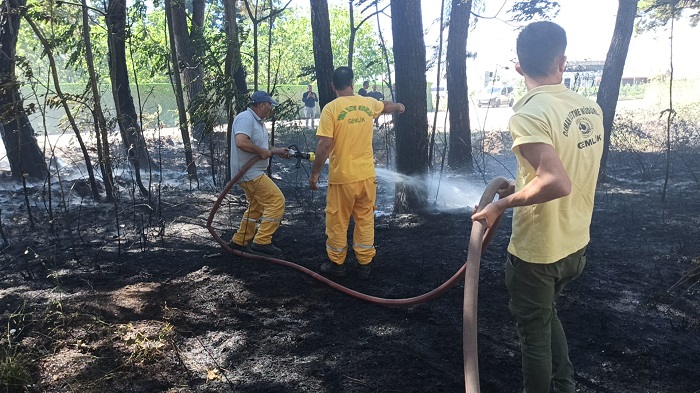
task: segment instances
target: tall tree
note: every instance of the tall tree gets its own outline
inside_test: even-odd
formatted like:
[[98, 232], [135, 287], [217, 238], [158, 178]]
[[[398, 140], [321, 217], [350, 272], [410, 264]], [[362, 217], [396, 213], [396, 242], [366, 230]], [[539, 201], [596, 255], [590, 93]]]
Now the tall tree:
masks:
[[62, 90], [59, 79], [58, 70], [55, 59], [54, 52], [54, 46], [45, 36], [34, 21], [25, 14], [24, 18], [30, 26], [44, 48], [44, 52], [49, 61], [49, 67], [56, 94], [59, 98], [60, 102], [64, 109], [67, 118], [73, 130], [82, 153], [88, 175], [88, 179], [94, 200], [99, 202], [100, 198], [99, 191], [95, 177], [94, 170], [88, 150], [83, 140], [81, 131], [77, 124], [73, 113], [68, 104], [68, 100]]
[[[376, 12], [377, 28], [379, 39], [380, 47], [382, 51], [382, 55], [383, 65], [385, 68], [385, 83], [389, 90], [390, 94], [390, 98], [393, 102], [394, 98], [394, 92], [392, 79], [392, 75], [391, 62], [383, 36], [382, 28], [380, 23], [379, 12]], [[375, 10], [378, 11], [378, 3], [375, 2]]]
[[[231, 153], [232, 124], [235, 114], [245, 109], [247, 89], [246, 76], [245, 70], [242, 63], [238, 30], [237, 13], [238, 15], [237, 0], [224, 1], [225, 28], [225, 32], [227, 39], [227, 45], [225, 63], [226, 76], [231, 82], [231, 93], [227, 94], [226, 106], [227, 120], [227, 158]], [[227, 170], [226, 179], [230, 179], [232, 175], [227, 164]]]
[[470, 121], [466, 64], [467, 56], [466, 46], [468, 37], [470, 12], [472, 7], [472, 0], [452, 0], [452, 4], [450, 16], [447, 50], [447, 63], [446, 67], [447, 81], [447, 90], [449, 94], [448, 107], [450, 126], [448, 160], [448, 164], [455, 169], [462, 169], [471, 172], [473, 168]]
[[111, 157], [106, 120], [101, 105], [101, 95], [99, 91], [97, 76], [92, 48], [91, 33], [87, 1], [81, 0], [82, 30], [83, 39], [85, 47], [85, 58], [88, 69], [89, 80], [89, 84], [93, 98], [93, 104], [92, 113], [97, 145], [98, 158], [105, 188], [106, 198], [107, 203], [114, 201], [114, 189], [113, 174], [111, 164]]
[[182, 83], [185, 92], [186, 106], [193, 122], [193, 135], [197, 138], [202, 138], [205, 126], [192, 115], [198, 111], [195, 104], [197, 95], [203, 90], [204, 68], [201, 60], [201, 56], [197, 56], [197, 52], [203, 50], [203, 40], [202, 35], [204, 19], [205, 0], [192, 0], [193, 11], [191, 17], [191, 26], [188, 30], [188, 15], [185, 0], [171, 0], [171, 9], [173, 34]]
[[254, 65], [253, 69], [254, 79], [254, 89], [259, 90], [259, 63], [258, 32], [261, 23], [268, 19], [272, 18], [286, 9], [291, 2], [290, 0], [282, 8], [274, 10], [271, 6], [267, 15], [262, 15], [263, 9], [258, 7], [258, 0], [256, 0], [253, 8], [251, 8], [249, 0], [243, 0], [250, 19], [253, 24], [253, 59]]
[[316, 76], [318, 86], [319, 102], [321, 108], [334, 99], [335, 95], [332, 89], [332, 76], [334, 68], [333, 61], [333, 54], [331, 46], [330, 27], [330, 21], [327, 0], [310, 0], [311, 12], [311, 24], [313, 35], [313, 46]]
[[16, 65], [18, 61], [16, 56], [17, 42], [21, 16], [26, 10], [26, 0], [4, 0], [0, 6], [0, 91], [0, 133], [7, 152], [7, 156], [10, 163], [12, 178], [22, 179], [26, 176], [33, 178], [44, 178], [48, 173], [42, 152], [34, 135], [34, 130], [24, 109], [19, 90], [20, 86], [16, 74]]
[[[421, 177], [426, 175], [428, 167], [427, 106], [426, 61], [426, 52], [423, 34], [420, 0], [391, 1], [392, 27], [394, 47], [396, 100], [404, 104], [407, 110], [401, 115], [396, 117], [397, 171], [405, 175]], [[395, 213], [408, 213], [415, 212], [425, 207], [427, 203], [427, 191], [424, 187], [405, 182], [396, 184], [395, 197]]]
[[148, 191], [141, 178], [141, 169], [143, 164], [148, 165], [149, 160], [130, 88], [126, 54], [126, 0], [110, 0], [105, 18], [107, 23], [109, 56], [109, 63], [111, 86], [117, 114], [117, 122], [120, 129], [123, 144], [130, 162], [134, 169], [136, 183], [142, 195], [148, 195]]
[[226, 75], [231, 78], [235, 99], [235, 109], [232, 114], [239, 112], [246, 107], [245, 97], [248, 90], [246, 79], [246, 71], [243, 65], [241, 55], [241, 45], [239, 37], [239, 26], [237, 21], [238, 13], [237, 0], [224, 1], [225, 27], [225, 32], [227, 39], [227, 44], [225, 64]]
[[378, 7], [379, 0], [374, 0], [369, 3], [372, 3], [363, 10], [369, 9], [373, 4], [376, 10], [369, 14], [363, 16], [361, 11], [362, 18], [359, 23], [355, 24], [354, 2], [357, 1], [361, 4], [365, 1], [361, 0], [348, 0], [349, 6], [349, 23], [350, 33], [348, 43], [347, 66], [353, 69], [353, 61], [355, 41], [357, 33], [364, 23], [374, 16], [384, 11], [384, 10], [390, 6], [385, 6], [380, 10]]
[[634, 23], [637, 12], [638, 0], [619, 0], [618, 11], [613, 35], [604, 66], [596, 100], [603, 112], [604, 138], [604, 146], [600, 169], [599, 178], [605, 181], [607, 159], [610, 146], [610, 141], [619, 93], [622, 76], [634, 27]]
[[198, 181], [197, 176], [196, 165], [193, 158], [192, 147], [189, 134], [187, 115], [183, 93], [183, 88], [180, 73], [180, 65], [178, 59], [177, 50], [174, 35], [174, 26], [172, 0], [165, 0], [166, 19], [171, 53], [171, 64], [173, 68], [172, 77], [175, 96], [178, 109], [179, 126], [184, 148], [188, 175], [189, 179], [193, 181]]
[[[430, 138], [428, 156], [428, 164], [430, 169], [433, 169], [433, 162], [435, 146], [435, 138], [437, 131], [437, 123], [440, 104], [440, 95], [442, 75], [443, 50], [444, 44], [444, 35], [446, 26], [445, 21], [445, 4], [446, 0], [441, 0], [439, 23], [439, 29], [438, 50], [435, 57], [436, 61], [437, 74], [436, 83], [436, 97], [434, 106], [432, 126], [430, 126]], [[443, 165], [444, 163], [444, 153], [443, 155]], [[447, 149], [447, 145], [446, 143], [445, 149]]]
[[204, 16], [205, 2], [202, 0], [195, 0], [192, 2], [193, 8], [191, 28], [188, 29], [188, 15], [186, 5], [184, 0], [171, 0], [171, 7], [173, 30], [173, 35], [180, 68], [183, 85], [185, 89], [187, 102], [192, 102], [193, 98], [203, 89], [203, 69], [201, 63], [196, 59], [195, 52], [195, 37], [201, 36], [201, 33]]

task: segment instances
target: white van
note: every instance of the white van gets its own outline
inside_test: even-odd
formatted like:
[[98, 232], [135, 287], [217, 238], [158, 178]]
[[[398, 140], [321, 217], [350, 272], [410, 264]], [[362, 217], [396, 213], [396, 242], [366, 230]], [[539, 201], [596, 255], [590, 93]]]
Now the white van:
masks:
[[492, 107], [498, 107], [504, 104], [508, 104], [509, 107], [512, 107], [514, 103], [514, 90], [512, 86], [491, 86], [486, 88], [477, 95], [477, 106], [481, 107], [484, 105]]

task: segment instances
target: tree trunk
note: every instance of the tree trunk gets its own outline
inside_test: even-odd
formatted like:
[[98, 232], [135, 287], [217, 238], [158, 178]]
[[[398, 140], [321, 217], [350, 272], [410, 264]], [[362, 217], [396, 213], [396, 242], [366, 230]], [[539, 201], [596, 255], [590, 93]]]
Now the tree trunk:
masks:
[[[268, 37], [267, 44], [268, 42], [267, 53], [267, 79], [266, 90], [269, 94], [273, 93], [271, 86], [272, 75], [271, 71], [272, 63], [273, 32], [274, 27], [275, 17], [271, 16], [268, 23]], [[269, 7], [272, 13], [273, 7], [273, 0], [269, 0]], [[273, 121], [272, 141], [274, 142], [274, 119]], [[268, 172], [271, 170], [268, 166]]]
[[94, 174], [94, 169], [86, 146], [84, 142], [79, 128], [77, 124], [60, 85], [57, 67], [51, 45], [41, 32], [34, 22], [30, 18], [25, 15], [25, 19], [30, 26], [41, 43], [48, 60], [51, 74], [57, 96], [58, 96], [73, 130], [77, 140], [84, 159], [88, 175], [88, 179], [94, 200], [99, 202], [100, 198], [99, 190]]
[[225, 63], [225, 68], [228, 76], [232, 78], [234, 83], [233, 88], [235, 92], [235, 110], [234, 114], [243, 110], [247, 107], [246, 96], [248, 89], [246, 79], [246, 72], [243, 66], [241, 54], [240, 50], [241, 46], [238, 33], [237, 14], [238, 16], [237, 0], [224, 1], [224, 8], [226, 23], [226, 35], [228, 40], [227, 53]]
[[193, 129], [193, 135], [200, 140], [204, 135], [205, 127], [202, 121], [197, 120], [197, 113], [200, 109], [196, 103], [196, 97], [203, 89], [203, 77], [204, 71], [201, 62], [195, 54], [203, 42], [202, 37], [202, 31], [204, 19], [205, 2], [201, 0], [196, 0], [192, 2], [193, 9], [191, 30], [188, 30], [188, 16], [185, 1], [181, 0], [170, 1], [171, 9], [173, 34], [182, 83], [186, 93], [185, 104], [191, 120], [194, 124]]
[[390, 96], [390, 100], [393, 101], [395, 100], [394, 93], [392, 78], [392, 71], [389, 57], [382, 31], [380, 24], [379, 12], [378, 3], [375, 3], [375, 15], [377, 19], [377, 28], [382, 52], [382, 56], [384, 61], [384, 65], [386, 69], [386, 76], [385, 83], [389, 90]]
[[117, 120], [123, 144], [130, 162], [134, 169], [136, 183], [142, 195], [149, 195], [148, 189], [143, 185], [141, 177], [141, 169], [142, 165], [148, 166], [149, 158], [145, 146], [141, 129], [131, 93], [126, 58], [126, 0], [110, 0], [106, 16], [106, 20], [108, 31], [109, 63], [111, 85], [117, 116]]
[[178, 60], [177, 49], [174, 34], [174, 26], [172, 0], [165, 0], [165, 6], [170, 47], [171, 51], [172, 75], [175, 96], [178, 109], [179, 121], [179, 126], [184, 146], [188, 177], [192, 181], [197, 181], [196, 165], [193, 159], [192, 149], [189, 135], [187, 115], [183, 93], [182, 82], [180, 75], [180, 69]]
[[244, 0], [246, 6], [248, 10], [253, 27], [252, 36], [253, 34], [253, 76], [254, 80], [253, 82], [255, 91], [259, 90], [259, 69], [258, 46], [258, 34], [259, 24], [262, 20], [258, 18], [258, 13], [257, 0], [255, 6], [255, 12], [251, 12], [248, 0]]
[[81, 3], [83, 31], [82, 31], [85, 48], [86, 63], [88, 67], [89, 81], [90, 86], [93, 97], [93, 108], [92, 112], [94, 119], [98, 153], [98, 157], [103, 178], [107, 202], [112, 202], [114, 199], [114, 185], [106, 120], [103, 113], [101, 105], [101, 97], [99, 91], [93, 56], [90, 32], [90, 28], [88, 10], [86, 0], [82, 0]]
[[317, 81], [319, 98], [319, 104], [321, 109], [329, 102], [335, 99], [335, 94], [332, 89], [332, 77], [334, 69], [330, 35], [330, 22], [327, 0], [310, 0], [311, 10], [311, 20], [316, 77]]
[[353, 65], [354, 45], [356, 32], [354, 16], [354, 8], [353, 4], [354, 0], [348, 0], [349, 6], [349, 28], [350, 32], [348, 44], [347, 66], [352, 69]]
[[[196, 25], [197, 21], [193, 16], [192, 32], [188, 31], [187, 12], [185, 1], [179, 0], [170, 0], [171, 8], [173, 34], [177, 56], [179, 63], [183, 86], [185, 87], [187, 103], [191, 103], [196, 96], [203, 88], [203, 83], [201, 75], [203, 71], [201, 64], [195, 60], [194, 49], [195, 38], [198, 34], [201, 35], [201, 25]], [[192, 2], [193, 6], [200, 7], [194, 9], [197, 16], [203, 24], [203, 11], [205, 4], [202, 0]]]
[[3, 92], [0, 96], [0, 131], [10, 164], [12, 177], [20, 180], [26, 176], [32, 178], [45, 178], [48, 172], [43, 154], [34, 135], [34, 130], [24, 110], [19, 91], [20, 86], [16, 78], [15, 63], [16, 49], [21, 15], [26, 5], [26, 0], [5, 0], [0, 9], [0, 58], [0, 88]]
[[469, 21], [472, 1], [452, 0], [452, 7], [450, 19], [449, 32], [447, 48], [447, 63], [446, 67], [448, 99], [448, 107], [450, 126], [448, 160], [448, 164], [451, 168], [473, 171], [473, 164], [470, 123], [466, 63], [467, 56], [466, 49], [469, 27]]
[[605, 62], [597, 96], [597, 102], [603, 110], [604, 139], [604, 147], [600, 167], [599, 180], [606, 181], [606, 168], [612, 130], [620, 88], [621, 80], [630, 43], [637, 11], [638, 0], [619, 0], [619, 6], [613, 36]]
[[[433, 119], [432, 126], [430, 126], [430, 137], [428, 155], [428, 166], [431, 171], [433, 169], [434, 161], [435, 139], [437, 127], [437, 122], [440, 104], [440, 92], [442, 76], [442, 68], [444, 40], [444, 32], [445, 27], [444, 20], [444, 14], [445, 0], [441, 0], [439, 24], [439, 40], [437, 58], [437, 65], [436, 96], [433, 111]], [[443, 150], [441, 170], [444, 168], [445, 151]], [[447, 149], [447, 143], [445, 143], [445, 149]]]
[[[405, 104], [406, 110], [403, 114], [396, 116], [397, 172], [411, 176], [422, 177], [426, 175], [428, 166], [427, 157], [428, 145], [427, 130], [426, 63], [426, 53], [422, 25], [420, 0], [391, 1], [392, 26], [394, 47], [396, 101]], [[423, 186], [406, 183], [397, 183], [395, 194], [395, 213], [412, 213], [424, 208], [427, 203], [427, 189]]]
[[[232, 81], [231, 98], [227, 98], [226, 108], [227, 114], [227, 157], [230, 157], [231, 152], [232, 124], [235, 114], [240, 112], [246, 108], [246, 101], [247, 87], [245, 70], [242, 64], [240, 49], [240, 43], [238, 34], [237, 13], [237, 0], [224, 1], [224, 10], [226, 23], [225, 27], [226, 35], [228, 40], [227, 51], [225, 62], [225, 68], [227, 75]], [[231, 178], [230, 168], [227, 160], [227, 173], [226, 177], [227, 181]]]

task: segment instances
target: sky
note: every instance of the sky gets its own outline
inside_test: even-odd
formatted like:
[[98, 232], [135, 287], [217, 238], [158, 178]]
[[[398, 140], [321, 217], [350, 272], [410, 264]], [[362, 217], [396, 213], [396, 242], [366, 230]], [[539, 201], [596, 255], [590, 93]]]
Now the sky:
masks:
[[[567, 31], [568, 43], [567, 54], [569, 61], [599, 60], [604, 61], [610, 44], [614, 28], [618, 4], [617, 0], [557, 0], [561, 7], [558, 16], [552, 20], [559, 24]], [[516, 57], [515, 46], [518, 26], [509, 21], [512, 15], [505, 11], [511, 9], [515, 0], [487, 0], [485, 10], [479, 12], [484, 17], [478, 20], [475, 28], [469, 32], [468, 51], [477, 53], [476, 59], [468, 61], [469, 78], [483, 78], [484, 71], [498, 69], [500, 73], [514, 79], [520, 77], [513, 71], [513, 61]], [[663, 73], [669, 69], [670, 56], [669, 41], [669, 31], [662, 30], [655, 33], [646, 33], [642, 35], [634, 35], [631, 42], [624, 72], [625, 76], [653, 76]], [[700, 27], [691, 29], [686, 21], [676, 24], [674, 43], [674, 73], [677, 78], [700, 78], [700, 68], [696, 66], [700, 58], [700, 52], [681, 49], [697, 46], [693, 41], [700, 37]], [[440, 4], [439, 0], [422, 0], [423, 27], [426, 32], [426, 45], [436, 45], [439, 38], [438, 24], [434, 21], [439, 20]], [[383, 31], [390, 32], [390, 20], [384, 17], [381, 22]], [[292, 4], [308, 8], [309, 4], [308, 0], [293, 0]], [[347, 0], [329, 0], [329, 4], [333, 4], [347, 7]], [[428, 72], [428, 81], [435, 80], [435, 72]], [[391, 40], [390, 34], [384, 34], [386, 40]]]
[[[552, 20], [566, 29], [568, 38], [567, 56], [569, 61], [605, 60], [613, 33], [617, 11], [618, 1], [610, 0], [558, 0], [561, 7], [558, 15]], [[517, 32], [515, 28], [506, 21], [511, 15], [503, 11], [498, 15], [500, 19], [480, 19], [474, 31], [470, 33], [468, 49], [477, 52], [477, 59], [487, 63], [510, 63], [516, 57], [514, 49]], [[633, 35], [626, 63], [625, 76], [652, 76], [665, 72], [669, 67], [670, 58], [669, 39], [670, 32], [666, 29], [653, 33], [637, 34]], [[676, 24], [675, 38], [674, 71], [678, 77], [694, 75], [700, 76], [694, 62], [699, 55], [677, 49], [689, 46], [691, 40], [700, 36], [700, 28], [691, 29], [686, 22]], [[487, 2], [487, 9], [482, 13], [486, 16], [496, 15], [504, 1], [492, 1]], [[514, 0], [508, 0], [503, 8], [510, 9]], [[431, 7], [422, 7], [429, 12]], [[482, 39], [482, 37], [494, 37], [490, 39]]]

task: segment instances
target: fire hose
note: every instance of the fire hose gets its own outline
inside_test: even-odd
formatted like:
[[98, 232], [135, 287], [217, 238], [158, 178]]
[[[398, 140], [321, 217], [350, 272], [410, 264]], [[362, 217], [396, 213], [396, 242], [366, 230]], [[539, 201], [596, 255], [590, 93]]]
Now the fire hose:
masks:
[[[477, 221], [473, 222], [470, 237], [466, 263], [451, 277], [441, 285], [427, 293], [415, 297], [400, 299], [389, 299], [372, 296], [345, 287], [309, 269], [292, 262], [267, 256], [246, 253], [229, 247], [227, 242], [223, 240], [212, 226], [214, 217], [224, 199], [230, 190], [250, 167], [261, 158], [253, 156], [227, 184], [213, 206], [208, 217], [206, 226], [213, 238], [228, 252], [235, 255], [255, 260], [264, 260], [278, 265], [290, 267], [308, 275], [317, 280], [324, 283], [341, 292], [358, 299], [385, 306], [408, 306], [427, 302], [441, 295], [456, 284], [464, 276], [463, 329], [463, 352], [465, 393], [476, 393], [480, 392], [478, 365], [477, 325], [478, 281], [481, 255], [490, 242], [500, 223], [502, 216], [499, 216], [495, 223], [487, 229], [483, 222]], [[477, 207], [477, 211], [482, 209], [496, 197], [498, 189], [508, 187], [508, 181], [502, 177], [497, 177], [488, 184]], [[305, 159], [313, 161], [313, 153], [302, 153], [293, 144], [290, 148], [290, 158]]]

